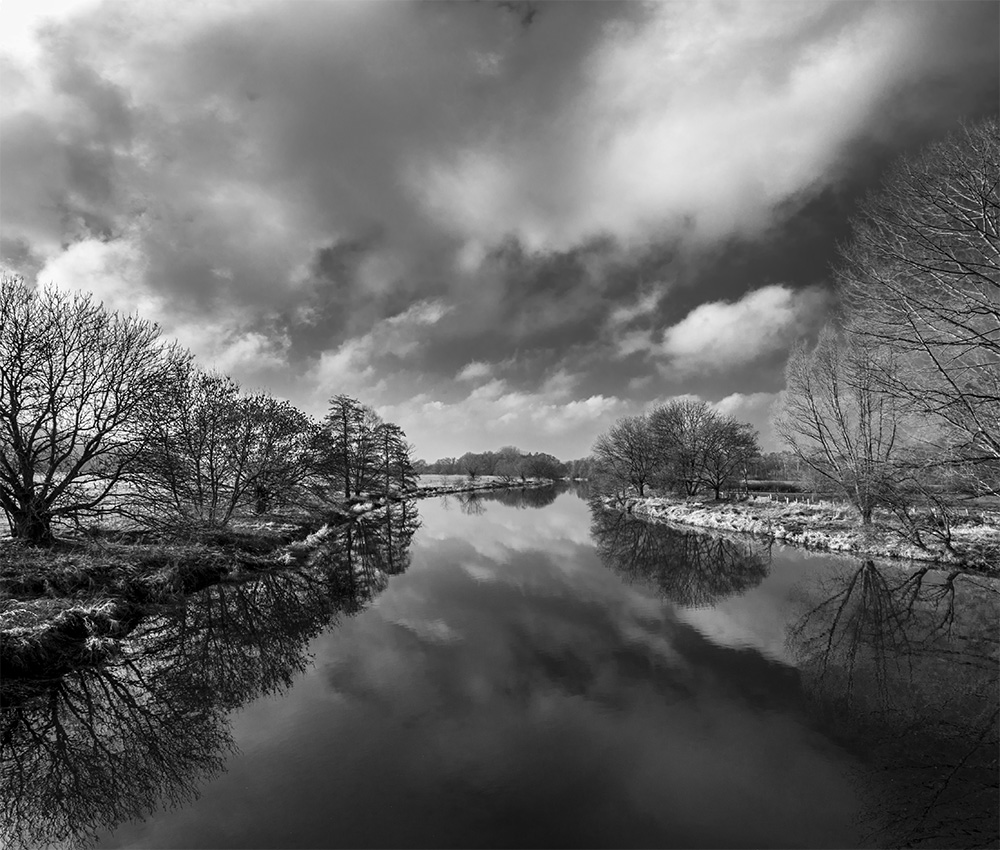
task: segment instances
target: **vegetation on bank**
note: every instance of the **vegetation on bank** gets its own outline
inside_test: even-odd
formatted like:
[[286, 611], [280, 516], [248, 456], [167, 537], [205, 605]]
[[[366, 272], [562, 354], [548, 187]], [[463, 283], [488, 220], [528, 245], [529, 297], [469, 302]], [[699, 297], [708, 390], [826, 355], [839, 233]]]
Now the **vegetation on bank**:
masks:
[[190, 354], [162, 338], [158, 327], [136, 316], [110, 312], [88, 295], [28, 287], [20, 277], [5, 275], [0, 280], [0, 504], [15, 538], [38, 547], [54, 544], [57, 533], [116, 522], [120, 527], [165, 532], [187, 538], [226, 529], [240, 512], [261, 514], [277, 508], [313, 509], [366, 492], [403, 492], [414, 487], [416, 475], [405, 433], [356, 399], [335, 394], [325, 417], [317, 423], [290, 404], [263, 393], [245, 393], [230, 376], [198, 368]]
[[[863, 202], [834, 274], [839, 298], [837, 321], [823, 328], [815, 345], [798, 344], [786, 365], [786, 384], [777, 404], [775, 425], [794, 457], [798, 487], [841, 501], [849, 511], [838, 511], [836, 541], [820, 531], [829, 518], [821, 511], [797, 507], [804, 530], [781, 532], [786, 539], [863, 552], [875, 546], [917, 557], [997, 565], [995, 512], [1000, 494], [1000, 126], [992, 118], [896, 163], [881, 187]], [[767, 468], [749, 426], [726, 420], [702, 402], [675, 400], [642, 416], [622, 419], [595, 443], [596, 483], [606, 493], [643, 499], [651, 488], [658, 495], [695, 497], [709, 489], [716, 498], [748, 499], [755, 470]], [[746, 504], [709, 513], [753, 515], [753, 523], [782, 528], [771, 516], [773, 509]], [[691, 519], [690, 508], [658, 501], [656, 509]], [[792, 464], [781, 463], [783, 477], [788, 479]], [[871, 542], [887, 534], [896, 541]], [[985, 518], [979, 527], [969, 515]]]
[[894, 522], [890, 512], [876, 512], [874, 522], [868, 527], [860, 526], [848, 505], [831, 502], [810, 503], [792, 500], [775, 502], [769, 498], [752, 498], [739, 502], [689, 500], [667, 497], [627, 498], [623, 500], [606, 496], [601, 501], [609, 508], [623, 510], [645, 519], [718, 531], [751, 535], [816, 550], [869, 557], [912, 560], [995, 574], [1000, 571], [1000, 526], [981, 514], [972, 512], [953, 528], [950, 548], [915, 545]]
[[[232, 710], [259, 696], [283, 692], [308, 665], [310, 640], [332, 624], [367, 607], [409, 563], [409, 546], [419, 518], [408, 500], [355, 521], [332, 525], [289, 547], [295, 567], [254, 572], [252, 581], [226, 580], [184, 597], [174, 597], [138, 612], [144, 615], [125, 639], [94, 636], [87, 647], [78, 642], [77, 664], [62, 675], [3, 679], [4, 790], [0, 842], [9, 847], [91, 846], [103, 832], [130, 818], [145, 818], [159, 807], [195, 797], [204, 780], [221, 770], [233, 740], [227, 718]], [[103, 611], [91, 605], [85, 625], [101, 628]], [[77, 611], [63, 618], [68, 628]], [[73, 646], [63, 643], [61, 652], [69, 654]]]
[[564, 471], [554, 457], [508, 451], [500, 471], [470, 466], [467, 478], [420, 487], [406, 434], [358, 400], [342, 394], [331, 397], [326, 417], [316, 422], [290, 404], [263, 393], [247, 393], [229, 376], [199, 368], [189, 353], [161, 337], [158, 327], [136, 316], [110, 312], [88, 295], [30, 287], [18, 276], [0, 278], [0, 504], [12, 535], [0, 544], [0, 659], [5, 677], [33, 672], [51, 674], [104, 657], [150, 608], [220, 581], [233, 581], [293, 562], [301, 538], [318, 526], [349, 521], [372, 510], [421, 496], [531, 485], [540, 477], [560, 477]]
[[[119, 640], [128, 635], [155, 606], [171, 603], [214, 584], [236, 582], [296, 566], [336, 527], [346, 526], [373, 512], [378, 515], [414, 499], [453, 494], [465, 496], [510, 489], [510, 483], [496, 477], [472, 482], [461, 476], [429, 476], [403, 494], [361, 494], [331, 506], [324, 514], [292, 513], [236, 516], [226, 528], [190, 539], [149, 531], [116, 532], [105, 529], [79, 538], [60, 538], [50, 547], [31, 546], [12, 538], [0, 541], [0, 669], [5, 677], [55, 675], [82, 665], [98, 663], [116, 652]], [[537, 479], [524, 482], [527, 487], [540, 487], [551, 482]]]

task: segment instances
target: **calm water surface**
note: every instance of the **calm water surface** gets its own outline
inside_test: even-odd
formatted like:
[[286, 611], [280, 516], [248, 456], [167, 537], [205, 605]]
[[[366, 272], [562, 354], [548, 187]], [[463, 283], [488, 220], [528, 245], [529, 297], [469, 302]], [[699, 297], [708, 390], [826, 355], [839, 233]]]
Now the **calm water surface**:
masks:
[[247, 584], [216, 586], [145, 622], [120, 664], [50, 682], [5, 711], [7, 810], [20, 843], [42, 845], [62, 839], [102, 847], [599, 847], [720, 847], [981, 846], [997, 840], [997, 584], [981, 578], [909, 570], [688, 533], [596, 511], [571, 492], [540, 491], [424, 502], [387, 522], [369, 521], [329, 541], [304, 567]]

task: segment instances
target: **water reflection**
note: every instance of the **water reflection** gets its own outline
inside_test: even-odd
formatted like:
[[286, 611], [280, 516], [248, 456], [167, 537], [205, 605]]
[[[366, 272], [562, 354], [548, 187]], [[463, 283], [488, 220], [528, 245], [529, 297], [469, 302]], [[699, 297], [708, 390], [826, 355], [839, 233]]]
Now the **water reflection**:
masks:
[[311, 555], [309, 567], [320, 569], [326, 577], [330, 594], [340, 600], [345, 612], [352, 613], [360, 611], [386, 588], [390, 577], [404, 572], [410, 564], [409, 548], [414, 533], [419, 526], [419, 517], [413, 503], [405, 502], [341, 527]]
[[98, 829], [112, 827], [125, 820], [145, 815], [161, 804], [173, 805], [193, 796], [192, 790], [204, 777], [218, 771], [232, 742], [220, 711], [204, 700], [191, 700], [191, 692], [172, 692], [166, 681], [149, 681], [147, 668], [128, 662], [109, 668], [76, 672], [33, 686], [21, 681], [6, 689], [2, 718], [2, 754], [0, 773], [3, 777], [5, 837], [12, 845], [28, 847], [69, 840], [85, 844], [93, 840]]
[[739, 541], [703, 533], [680, 531], [665, 525], [645, 521], [620, 512], [604, 510], [596, 506], [592, 510], [591, 533], [599, 555], [604, 564], [628, 581], [645, 583], [658, 589], [665, 598], [683, 607], [708, 607], [727, 597], [744, 592], [758, 585], [767, 576], [770, 557], [769, 546], [755, 541]]
[[996, 846], [998, 839], [997, 797], [998, 793], [997, 591], [994, 585], [977, 577], [928, 569], [909, 571], [868, 561], [828, 576], [801, 601], [803, 614], [788, 627], [788, 640], [816, 706], [848, 747], [864, 754], [870, 769], [863, 778], [877, 793], [871, 798], [872, 841], [893, 846]]
[[196, 797], [199, 786], [221, 770], [233, 745], [228, 716], [232, 710], [264, 694], [285, 690], [308, 663], [308, 641], [343, 614], [359, 612], [388, 584], [388, 577], [406, 570], [410, 540], [419, 523], [414, 506], [404, 504], [335, 529], [301, 567], [262, 575], [250, 582], [215, 585], [187, 598], [182, 605], [145, 620], [130, 638], [118, 663], [74, 672], [53, 680], [5, 682], [0, 713], [0, 775], [2, 779], [4, 836], [12, 846], [26, 847], [69, 841], [86, 846], [100, 831]]
[[[410, 546], [417, 519], [410, 505], [338, 530], [293, 568], [246, 584], [221, 584], [145, 621], [118, 664], [6, 693], [2, 722], [5, 819], [18, 846], [72, 839], [112, 846], [751, 846], [986, 845], [996, 841], [996, 584], [973, 577], [861, 563], [776, 547], [682, 532], [612, 513], [592, 514], [585, 503], [566, 493], [543, 511], [518, 511], [500, 499], [479, 498], [480, 516], [437, 501], [422, 503], [424, 529]], [[875, 806], [866, 838], [857, 834], [859, 800]], [[158, 808], [150, 820], [112, 827]]]
[[475, 491], [453, 494], [463, 514], [476, 516], [484, 514], [487, 503], [493, 502], [518, 509], [534, 508], [539, 509], [551, 505], [565, 488], [558, 485], [540, 487], [516, 488], [488, 491]]

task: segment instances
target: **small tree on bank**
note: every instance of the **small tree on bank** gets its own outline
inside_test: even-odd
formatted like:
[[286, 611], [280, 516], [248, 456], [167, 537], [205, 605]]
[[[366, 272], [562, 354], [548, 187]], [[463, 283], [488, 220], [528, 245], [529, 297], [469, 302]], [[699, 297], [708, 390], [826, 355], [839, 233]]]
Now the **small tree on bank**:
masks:
[[416, 485], [416, 473], [411, 454], [412, 450], [402, 429], [394, 424], [384, 422], [373, 409], [348, 396], [342, 394], [331, 398], [329, 412], [314, 437], [312, 448], [314, 474], [327, 486], [343, 492], [345, 500], [369, 491], [407, 491]]
[[786, 389], [781, 393], [775, 425], [778, 432], [808, 468], [843, 494], [860, 512], [863, 525], [870, 525], [875, 507], [888, 501], [896, 462], [900, 456], [904, 408], [894, 398], [882, 391], [879, 376], [892, 368], [888, 353], [857, 343], [828, 327], [822, 331], [815, 349], [800, 345], [793, 350], [786, 367]]
[[238, 510], [252, 507], [259, 514], [278, 503], [292, 501], [309, 470], [308, 448], [313, 427], [306, 416], [291, 405], [261, 393], [244, 395], [235, 381], [224, 374], [202, 371], [190, 365], [175, 377], [172, 392], [165, 394], [153, 422], [147, 448], [142, 455], [142, 520], [149, 525], [171, 524], [187, 528], [221, 528], [227, 526]]
[[608, 482], [615, 482], [634, 487], [640, 497], [645, 496], [645, 490], [655, 475], [658, 463], [655, 440], [646, 416], [633, 416], [621, 419], [605, 434], [599, 436], [593, 447], [593, 454], [601, 468], [601, 477]]
[[377, 464], [377, 472], [378, 484], [384, 493], [395, 492], [404, 493], [416, 487], [417, 475], [411, 457], [411, 448], [401, 427], [393, 423], [383, 423], [376, 428], [375, 441], [378, 455]]
[[286, 401], [280, 401], [264, 394], [253, 397], [251, 413], [257, 424], [251, 454], [251, 474], [254, 511], [261, 514], [276, 507], [297, 502], [311, 469], [310, 449], [317, 426], [301, 411]]
[[707, 428], [706, 445], [700, 480], [713, 491], [715, 499], [720, 499], [723, 490], [733, 490], [746, 482], [749, 467], [760, 454], [756, 431], [748, 423], [741, 423], [731, 417], [716, 416]]
[[341, 394], [330, 399], [328, 412], [322, 423], [314, 444], [315, 470], [334, 487], [342, 491], [346, 500], [368, 488], [372, 482], [377, 441], [376, 432], [381, 420], [372, 408], [349, 396]]
[[14, 537], [32, 544], [46, 544], [52, 541], [52, 522], [59, 518], [84, 515], [100, 509], [133, 473], [149, 434], [149, 415], [168, 388], [178, 365], [186, 361], [188, 355], [162, 341], [156, 324], [108, 311], [88, 295], [28, 288], [20, 277], [4, 276], [0, 281], [0, 504], [10, 517]]

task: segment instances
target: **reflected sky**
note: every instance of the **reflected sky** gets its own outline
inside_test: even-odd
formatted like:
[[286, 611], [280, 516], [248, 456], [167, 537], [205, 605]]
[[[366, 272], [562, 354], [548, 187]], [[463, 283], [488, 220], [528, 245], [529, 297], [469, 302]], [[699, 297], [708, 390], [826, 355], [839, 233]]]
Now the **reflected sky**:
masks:
[[[111, 847], [822, 847], [873, 846], [966, 846], [988, 843], [995, 827], [997, 583], [934, 571], [917, 572], [732, 538], [713, 537], [596, 512], [570, 491], [486, 498], [451, 497], [421, 502], [419, 513], [340, 531], [295, 570], [194, 596], [181, 613], [150, 619], [137, 638], [131, 679], [115, 668], [58, 686], [66, 694], [107, 681], [149, 708], [141, 717], [159, 737], [147, 744], [114, 698], [100, 703], [100, 723], [76, 740], [73, 759], [87, 761], [86, 750], [131, 735], [148, 779], [131, 801], [85, 794], [80, 812], [110, 808], [93, 826], [96, 846]], [[68, 709], [30, 700], [6, 715], [37, 731], [54, 717], [70, 724], [88, 716], [85, 703], [63, 695]], [[173, 783], [157, 806], [149, 802], [166, 770]], [[53, 764], [70, 776], [78, 762], [57, 758]]]
[[407, 573], [395, 577], [369, 608], [313, 641], [314, 664], [286, 694], [253, 702], [235, 716], [232, 729], [240, 754], [229, 759], [228, 772], [207, 786], [198, 803], [103, 837], [105, 846], [189, 847], [226, 846], [844, 846], [855, 841], [857, 801], [849, 757], [808, 724], [800, 708], [802, 688], [796, 670], [745, 646], [719, 644], [679, 615], [676, 607], [654, 587], [625, 582], [602, 562], [590, 538], [588, 504], [567, 492], [542, 511], [487, 501], [484, 513], [464, 512], [456, 499], [424, 503]]

